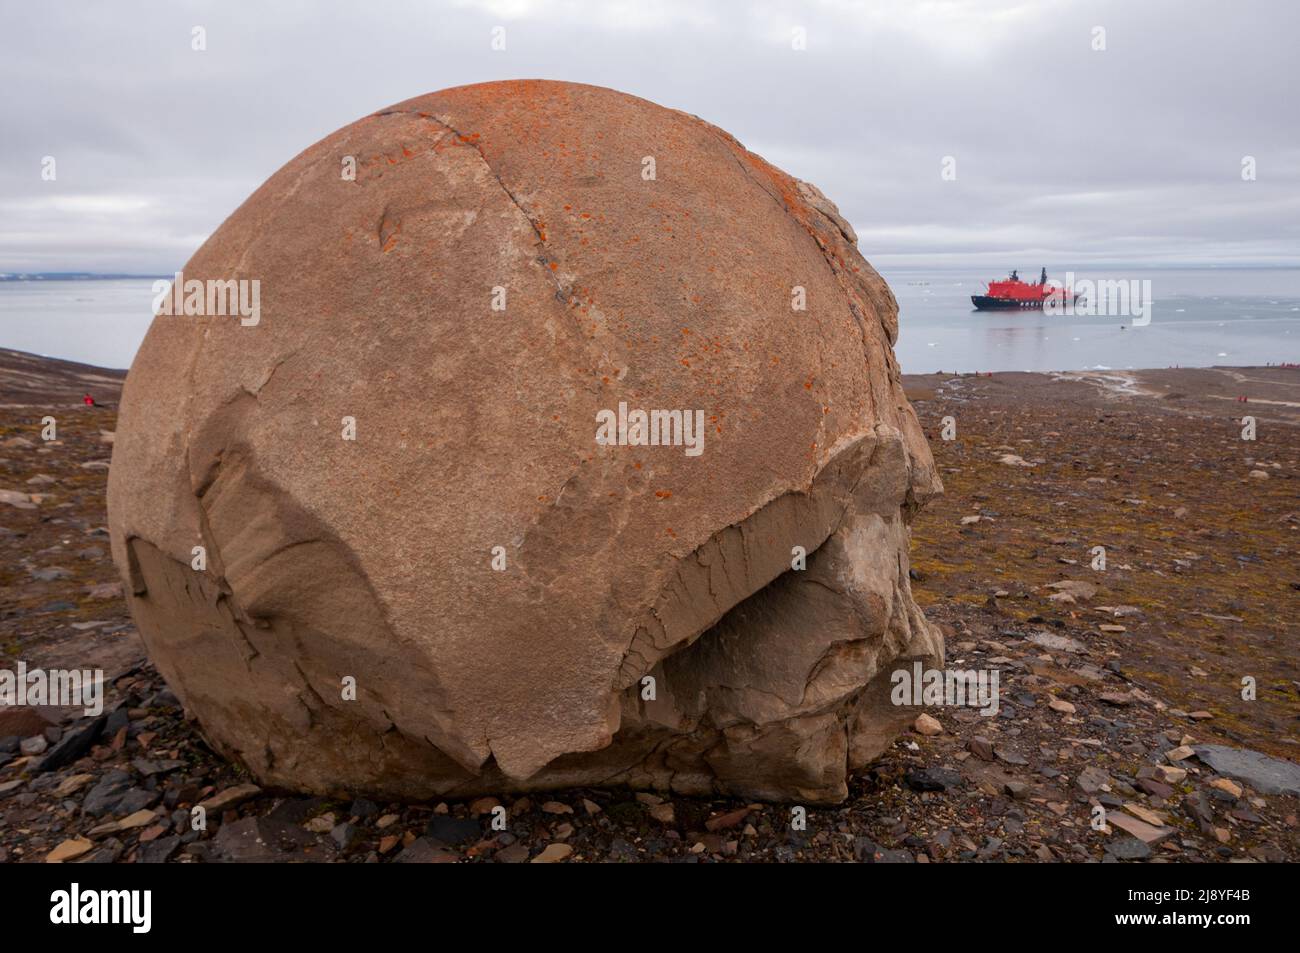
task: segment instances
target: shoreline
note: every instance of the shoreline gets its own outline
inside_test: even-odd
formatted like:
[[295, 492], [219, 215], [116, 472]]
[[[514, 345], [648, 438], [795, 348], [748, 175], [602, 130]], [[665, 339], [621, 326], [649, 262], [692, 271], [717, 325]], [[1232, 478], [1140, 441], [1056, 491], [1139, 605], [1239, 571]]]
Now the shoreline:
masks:
[[[1147, 411], [1207, 417], [1250, 415], [1260, 420], [1300, 425], [1300, 366], [1267, 365], [1128, 370], [1031, 372], [1004, 371], [987, 373], [903, 375], [904, 390], [911, 401], [926, 401], [944, 393], [957, 400], [963, 390], [1004, 398], [1014, 398], [1034, 406], [1064, 402], [1091, 407], [1131, 405]], [[978, 388], [979, 382], [989, 382], [998, 389]]]
[[[1070, 382], [1081, 381], [1118, 396], [1158, 397], [1169, 399], [1185, 399], [1173, 386], [1207, 391], [1204, 396], [1231, 400], [1243, 395], [1261, 403], [1300, 407], [1300, 364], [1271, 365], [1213, 365], [1205, 367], [1186, 367], [1023, 371], [1015, 370], [966, 372], [939, 371], [901, 374], [910, 400], [912, 393], [929, 393], [939, 382], [988, 379], [1014, 381], [1024, 378], [1042, 378]], [[116, 368], [0, 347], [0, 406], [19, 406], [40, 401], [58, 398], [58, 383], [74, 387], [76, 378], [108, 386], [115, 401], [129, 369]], [[1278, 399], [1277, 395], [1294, 396], [1292, 400]]]

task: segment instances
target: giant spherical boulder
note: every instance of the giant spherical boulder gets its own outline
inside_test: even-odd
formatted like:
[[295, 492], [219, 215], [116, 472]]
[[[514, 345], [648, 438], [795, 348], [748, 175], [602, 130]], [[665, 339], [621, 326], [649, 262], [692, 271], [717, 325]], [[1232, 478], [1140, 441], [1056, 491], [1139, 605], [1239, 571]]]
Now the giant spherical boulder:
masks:
[[818, 189], [790, 177], [701, 119], [604, 88], [530, 80], [474, 85], [422, 96], [365, 117], [309, 148], [268, 179], [185, 265], [180, 296], [167, 295], [127, 378], [108, 489], [112, 547], [151, 658], [214, 745], [268, 784], [306, 791], [413, 798], [596, 784], [827, 802], [845, 797], [847, 771], [877, 756], [911, 715], [889, 705], [889, 673], [918, 659], [938, 665], [943, 643], [911, 599], [907, 521], [941, 484], [894, 362], [897, 306], [886, 284], [857, 252], [855, 233]]

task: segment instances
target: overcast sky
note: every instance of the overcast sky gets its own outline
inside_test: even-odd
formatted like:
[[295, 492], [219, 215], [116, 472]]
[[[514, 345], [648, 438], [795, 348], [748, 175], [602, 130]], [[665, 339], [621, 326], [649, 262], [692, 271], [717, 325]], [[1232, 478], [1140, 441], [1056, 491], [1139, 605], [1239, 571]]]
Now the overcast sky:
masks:
[[[446, 2], [0, 2], [0, 271], [173, 272], [253, 189], [306, 146], [371, 111], [424, 92], [503, 77], [564, 79], [614, 87], [712, 121], [782, 168], [821, 187], [856, 227], [864, 255], [878, 266], [1074, 267], [1092, 264], [1300, 263], [1300, 4], [1292, 0], [1041, 0], [1037, 2], [882, 0], [805, 2], [450, 0]], [[1242, 157], [1254, 156], [1258, 178], [1243, 182]], [[206, 29], [206, 51], [190, 49], [194, 26]], [[956, 181], [940, 177], [944, 156], [956, 158]], [[45, 156], [56, 159], [57, 180], [41, 180]], [[495, 26], [505, 27], [506, 50], [490, 49]], [[806, 50], [791, 49], [795, 27], [806, 30]]]

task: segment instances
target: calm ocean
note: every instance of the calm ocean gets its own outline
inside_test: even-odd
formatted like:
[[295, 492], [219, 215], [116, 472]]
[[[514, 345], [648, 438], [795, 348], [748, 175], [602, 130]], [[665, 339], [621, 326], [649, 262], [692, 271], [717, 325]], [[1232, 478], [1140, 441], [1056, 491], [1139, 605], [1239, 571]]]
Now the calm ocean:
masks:
[[[1078, 273], [1075, 279], [1149, 279], [1153, 305], [1149, 325], [1133, 327], [1133, 318], [1063, 316], [1034, 312], [975, 312], [969, 296], [982, 292], [985, 281], [1005, 275], [959, 271], [883, 270], [900, 304], [900, 338], [896, 350], [904, 372], [1117, 369], [1300, 362], [1300, 269], [1203, 269], [1154, 269], [1140, 273]], [[0, 282], [0, 346], [109, 367], [128, 367], [151, 321], [151, 280], [122, 280]]]
[[[1149, 280], [1152, 304], [1149, 324], [1134, 326], [1134, 318], [1051, 315], [1040, 311], [974, 311], [969, 296], [982, 293], [985, 281], [1006, 278], [1005, 274], [892, 270], [883, 272], [900, 304], [900, 334], [896, 352], [904, 373], [992, 371], [1035, 371], [1262, 365], [1268, 363], [1300, 362], [1300, 269], [1153, 269], [1140, 273], [1075, 273], [1076, 289], [1080, 280]], [[1038, 269], [1024, 269], [1020, 277], [1036, 281]]]

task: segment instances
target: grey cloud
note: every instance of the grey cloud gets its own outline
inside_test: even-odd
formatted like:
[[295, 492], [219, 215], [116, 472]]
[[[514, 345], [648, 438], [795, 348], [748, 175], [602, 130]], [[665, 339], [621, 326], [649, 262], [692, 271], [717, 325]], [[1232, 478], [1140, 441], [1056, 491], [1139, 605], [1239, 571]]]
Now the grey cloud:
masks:
[[[1103, 261], [1296, 263], [1300, 249], [1300, 112], [1293, 47], [1300, 16], [1290, 0], [1012, 3], [847, 2], [794, 3], [611, 3], [491, 1], [478, 3], [264, 3], [6, 4], [0, 51], [0, 270], [83, 270], [170, 273], [267, 176], [308, 144], [370, 111], [425, 91], [500, 78], [546, 77], [615, 87], [713, 121], [771, 160], [822, 188], [858, 228], [866, 257], [880, 264], [995, 263], [1027, 267], [1046, 259], [1060, 268]], [[47, 154], [58, 159], [58, 181], [40, 181], [40, 160]], [[1257, 157], [1259, 180], [1240, 180], [1243, 155]], [[940, 159], [956, 157], [958, 180], [940, 181]], [[190, 29], [206, 27], [208, 50], [190, 50]], [[790, 49], [790, 30], [807, 28], [808, 50]], [[506, 27], [506, 51], [489, 49], [490, 30]], [[1106, 28], [1106, 52], [1090, 49], [1092, 27]]]

